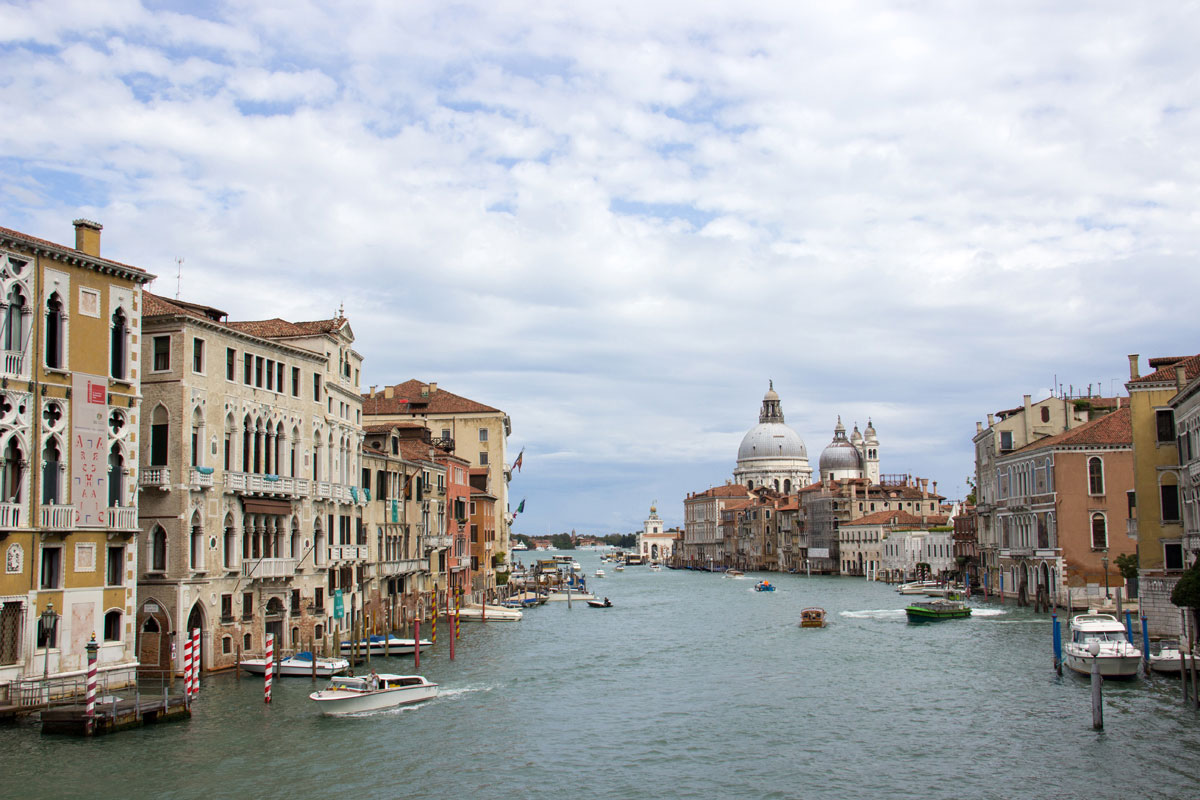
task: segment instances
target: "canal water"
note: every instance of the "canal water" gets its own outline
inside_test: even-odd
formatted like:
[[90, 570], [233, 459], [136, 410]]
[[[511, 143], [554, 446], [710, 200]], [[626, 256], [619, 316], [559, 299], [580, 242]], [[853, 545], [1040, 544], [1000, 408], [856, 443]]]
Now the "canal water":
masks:
[[[1079, 677], [1053, 674], [1049, 618], [1023, 610], [977, 603], [973, 618], [916, 626], [905, 622], [902, 598], [886, 585], [845, 578], [766, 575], [779, 589], [772, 593], [752, 591], [756, 579], [634, 567], [617, 574], [605, 563], [606, 579], [588, 578], [595, 592], [614, 601], [610, 610], [555, 602], [529, 611], [520, 623], [465, 624], [453, 663], [444, 639], [422, 661], [422, 672], [443, 687], [442, 697], [418, 706], [354, 718], [322, 718], [313, 711], [308, 679], [280, 679], [272, 705], [263, 705], [261, 679], [207, 676], [192, 720], [86, 740], [41, 736], [32, 721], [0, 729], [0, 794], [6, 797], [169, 798], [474, 798], [579, 797], [620, 798], [835, 798], [1200, 797], [1200, 716], [1182, 705], [1177, 682], [1159, 678], [1105, 684], [1105, 731], [1092, 731], [1088, 683]], [[811, 604], [826, 607], [832, 624], [824, 630], [799, 629], [799, 610]], [[380, 671], [412, 672], [409, 657], [376, 661]], [[597, 552], [574, 553], [590, 577], [600, 565]]]

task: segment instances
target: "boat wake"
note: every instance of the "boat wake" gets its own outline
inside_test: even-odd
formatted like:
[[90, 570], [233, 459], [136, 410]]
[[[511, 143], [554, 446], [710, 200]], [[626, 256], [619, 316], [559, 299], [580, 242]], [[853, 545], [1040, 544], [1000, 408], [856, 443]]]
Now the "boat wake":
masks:
[[494, 688], [489, 685], [485, 686], [471, 686], [455, 688], [439, 688], [438, 699], [449, 699], [476, 692], [483, 692], [490, 691]]
[[1000, 616], [1006, 614], [1007, 612], [1001, 609], [989, 609], [972, 607], [971, 612], [974, 617], [991, 617]]
[[904, 609], [878, 609], [876, 610], [848, 611], [841, 611], [839, 616], [855, 619], [878, 619], [883, 620], [900, 619], [907, 618]]

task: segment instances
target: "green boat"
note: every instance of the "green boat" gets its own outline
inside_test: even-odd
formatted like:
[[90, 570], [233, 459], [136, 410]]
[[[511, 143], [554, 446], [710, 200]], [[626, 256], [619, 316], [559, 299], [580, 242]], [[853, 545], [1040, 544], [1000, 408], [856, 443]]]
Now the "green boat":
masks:
[[924, 602], [915, 602], [905, 608], [909, 622], [921, 622], [970, 617], [971, 609], [964, 602], [938, 599]]

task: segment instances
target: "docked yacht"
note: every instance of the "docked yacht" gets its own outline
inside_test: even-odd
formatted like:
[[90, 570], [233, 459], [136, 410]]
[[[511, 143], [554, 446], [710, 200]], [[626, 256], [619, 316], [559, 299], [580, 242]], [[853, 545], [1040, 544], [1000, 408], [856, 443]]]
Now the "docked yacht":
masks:
[[489, 604], [485, 607], [479, 604], [468, 604], [463, 606], [456, 612], [461, 621], [498, 622], [514, 622], [523, 619], [523, 614], [522, 610]]
[[[371, 635], [370, 637], [359, 640], [357, 650], [360, 655], [383, 656], [412, 654], [416, 648], [417, 642], [410, 638], [400, 638], [395, 636]], [[343, 655], [352, 655], [355, 651], [355, 644], [353, 640], [347, 640], [340, 643], [340, 650]], [[422, 639], [419, 644], [422, 649], [432, 646], [431, 640]]]
[[[304, 651], [275, 662], [273, 674], [286, 677], [310, 677], [314, 676], [328, 678], [349, 668], [350, 664], [348, 660], [339, 658], [315, 658], [312, 652]], [[252, 674], [263, 675], [266, 669], [266, 660], [259, 658], [253, 659], [242, 659], [239, 663], [240, 668]]]
[[[1136, 676], [1141, 662], [1142, 652], [1128, 641], [1125, 627], [1114, 615], [1090, 612], [1072, 617], [1069, 628], [1070, 637], [1063, 645], [1063, 659], [1067, 667], [1086, 676], [1091, 673], [1093, 658], [1099, 663], [1102, 677], [1127, 678]], [[1093, 657], [1089, 646], [1094, 643], [1098, 646], [1098, 653]]]
[[938, 590], [942, 585], [936, 581], [914, 581], [901, 584], [895, 589], [899, 594], [906, 595], [924, 595], [931, 590]]

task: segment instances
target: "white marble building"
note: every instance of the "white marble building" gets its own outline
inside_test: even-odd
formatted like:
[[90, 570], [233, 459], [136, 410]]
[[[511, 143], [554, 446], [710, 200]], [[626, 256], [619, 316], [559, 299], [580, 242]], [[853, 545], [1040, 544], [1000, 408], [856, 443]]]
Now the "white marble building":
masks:
[[772, 383], [764, 397], [758, 424], [746, 433], [739, 448], [736, 468], [733, 473], [734, 481], [750, 489], [765, 487], [788, 495], [812, 482], [812, 472], [803, 440], [793, 429], [785, 424], [779, 396], [774, 390]]

